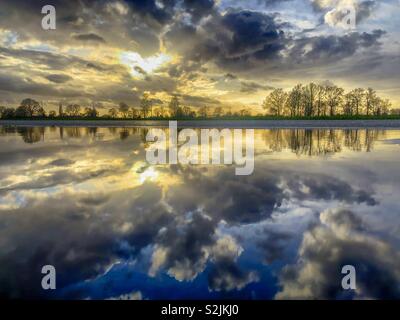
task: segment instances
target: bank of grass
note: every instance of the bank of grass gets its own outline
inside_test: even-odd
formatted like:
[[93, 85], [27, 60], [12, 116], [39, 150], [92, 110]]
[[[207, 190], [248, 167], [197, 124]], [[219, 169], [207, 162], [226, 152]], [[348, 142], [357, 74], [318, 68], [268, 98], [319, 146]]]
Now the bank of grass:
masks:
[[335, 116], [318, 116], [308, 117], [300, 116], [296, 117], [284, 116], [232, 116], [210, 117], [158, 117], [136, 118], [121, 118], [99, 117], [94, 118], [82, 117], [28, 117], [18, 118], [0, 119], [0, 123], [3, 120], [9, 120], [16, 121], [20, 120], [27, 121], [60, 121], [95, 121], [102, 120], [119, 122], [120, 121], [170, 121], [176, 120], [179, 121], [210, 121], [208, 120], [216, 121], [220, 120], [227, 121], [237, 121], [260, 120], [280, 121], [285, 120], [319, 120], [317, 121], [326, 120], [363, 120], [361, 121], [370, 120], [400, 120], [400, 115], [391, 115], [371, 116], [361, 115], [355, 116], [337, 115]]

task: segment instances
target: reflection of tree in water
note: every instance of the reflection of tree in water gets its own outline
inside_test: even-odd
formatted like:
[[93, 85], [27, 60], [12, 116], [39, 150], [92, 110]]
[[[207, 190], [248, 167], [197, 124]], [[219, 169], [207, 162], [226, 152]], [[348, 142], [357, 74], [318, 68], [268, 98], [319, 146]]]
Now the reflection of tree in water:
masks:
[[17, 130], [18, 134], [20, 134], [24, 142], [30, 144], [38, 142], [44, 140], [45, 127], [34, 127], [30, 128], [18, 127]]
[[[372, 151], [376, 141], [385, 138], [385, 130], [369, 129], [275, 129], [271, 130], [262, 130], [262, 137], [270, 151], [281, 152], [287, 148], [298, 155], [326, 155], [341, 152], [345, 148], [354, 151], [364, 151], [368, 152]], [[33, 143], [38, 142], [44, 139], [46, 128], [42, 127], [22, 127], [2, 126], [0, 129], [0, 135], [5, 135], [17, 133], [22, 136], [24, 142], [29, 143]], [[81, 128], [79, 127], [65, 127], [55, 128], [50, 128], [50, 132], [55, 132], [58, 128], [60, 139], [64, 139], [64, 136], [71, 138], [89, 137], [98, 139], [101, 134], [96, 127]], [[145, 139], [150, 128], [120, 128], [110, 127], [108, 130], [110, 134], [123, 140], [127, 139], [130, 136], [135, 136], [139, 138], [145, 146], [149, 144]], [[168, 129], [164, 128], [166, 136]]]
[[76, 127], [65, 127], [64, 130], [66, 134], [69, 138], [81, 138], [82, 136], [82, 128]]
[[90, 137], [95, 138], [97, 133], [98, 129], [97, 127], [87, 127], [86, 130], [86, 135]]
[[276, 152], [280, 152], [285, 149], [289, 149], [298, 155], [307, 155], [311, 156], [318, 155], [326, 155], [341, 152], [344, 146], [353, 151], [372, 151], [375, 140], [382, 139], [385, 135], [385, 131], [381, 130], [369, 129], [362, 130], [356, 129], [348, 129], [344, 130], [330, 129], [277, 129], [275, 130], [267, 130], [263, 132], [263, 138], [269, 149]]
[[125, 128], [123, 129], [119, 132], [120, 138], [122, 140], [126, 140], [130, 135], [129, 129]]
[[365, 130], [344, 130], [345, 139], [344, 142], [346, 147], [354, 151], [362, 151], [364, 148], [366, 152], [372, 151], [375, 141], [384, 138], [386, 132], [382, 130], [375, 130], [367, 129]]
[[11, 134], [13, 134], [17, 132], [17, 128], [14, 126], [0, 126], [0, 136], [5, 136]]

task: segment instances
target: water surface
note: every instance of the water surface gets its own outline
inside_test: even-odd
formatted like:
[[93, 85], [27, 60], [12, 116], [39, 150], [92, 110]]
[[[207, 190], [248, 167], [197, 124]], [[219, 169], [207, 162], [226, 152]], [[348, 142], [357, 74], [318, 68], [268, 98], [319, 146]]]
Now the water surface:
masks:
[[[7, 298], [80, 299], [213, 299], [224, 298], [247, 299], [309, 299], [400, 298], [400, 202], [400, 173], [399, 168], [400, 130], [332, 130], [280, 129], [255, 131], [255, 170], [251, 176], [235, 176], [235, 166], [175, 165], [150, 166], [145, 159], [147, 129], [127, 128], [112, 128], [0, 127], [0, 296]], [[55, 265], [57, 272], [57, 291], [41, 290], [41, 267], [46, 264]], [[357, 269], [357, 291], [343, 291], [341, 268], [349, 263]]]

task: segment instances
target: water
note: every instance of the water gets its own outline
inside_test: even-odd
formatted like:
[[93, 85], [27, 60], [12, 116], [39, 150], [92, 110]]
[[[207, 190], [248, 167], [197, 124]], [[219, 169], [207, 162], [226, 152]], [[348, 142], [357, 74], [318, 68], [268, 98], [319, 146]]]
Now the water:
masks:
[[[149, 166], [146, 161], [146, 129], [126, 128], [30, 128], [0, 127], [0, 296], [8, 298], [79, 299], [215, 299], [220, 298], [253, 299], [318, 298], [333, 299], [374, 298], [400, 298], [400, 203], [400, 174], [399, 169], [400, 131], [360, 130], [255, 130], [255, 170], [251, 176], [236, 176], [234, 166], [178, 165]], [[53, 265], [57, 272], [57, 289], [46, 291], [41, 289], [42, 265]], [[341, 286], [343, 265], [353, 265], [356, 270], [356, 290], [344, 290]]]

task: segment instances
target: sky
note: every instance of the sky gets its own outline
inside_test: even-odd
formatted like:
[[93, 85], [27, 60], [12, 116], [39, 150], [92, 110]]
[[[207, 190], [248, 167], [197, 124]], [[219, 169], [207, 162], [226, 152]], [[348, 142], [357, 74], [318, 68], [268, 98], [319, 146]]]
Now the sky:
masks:
[[[154, 100], [155, 105], [166, 105], [172, 94], [178, 95], [183, 105], [196, 108], [201, 106], [248, 109], [253, 112], [260, 112], [262, 101], [273, 88], [289, 89], [298, 83], [334, 83], [348, 90], [359, 87], [374, 87], [381, 97], [391, 99], [394, 108], [400, 105], [399, 79], [400, 75], [400, 2], [396, 0], [371, 1], [353, 0], [159, 0], [107, 0], [97, 1], [79, 0], [60, 1], [40, 0], [36, 1], [2, 0], [0, 6], [0, 105], [17, 106], [22, 99], [30, 97], [43, 102], [47, 109], [56, 109], [59, 103], [96, 104], [101, 113], [123, 101], [137, 107], [143, 93], [148, 92]], [[41, 12], [43, 5], [53, 5], [56, 9], [56, 30], [43, 30], [41, 22], [44, 16]], [[356, 24], [352, 30], [341, 25], [340, 10], [350, 5], [355, 6]]]

